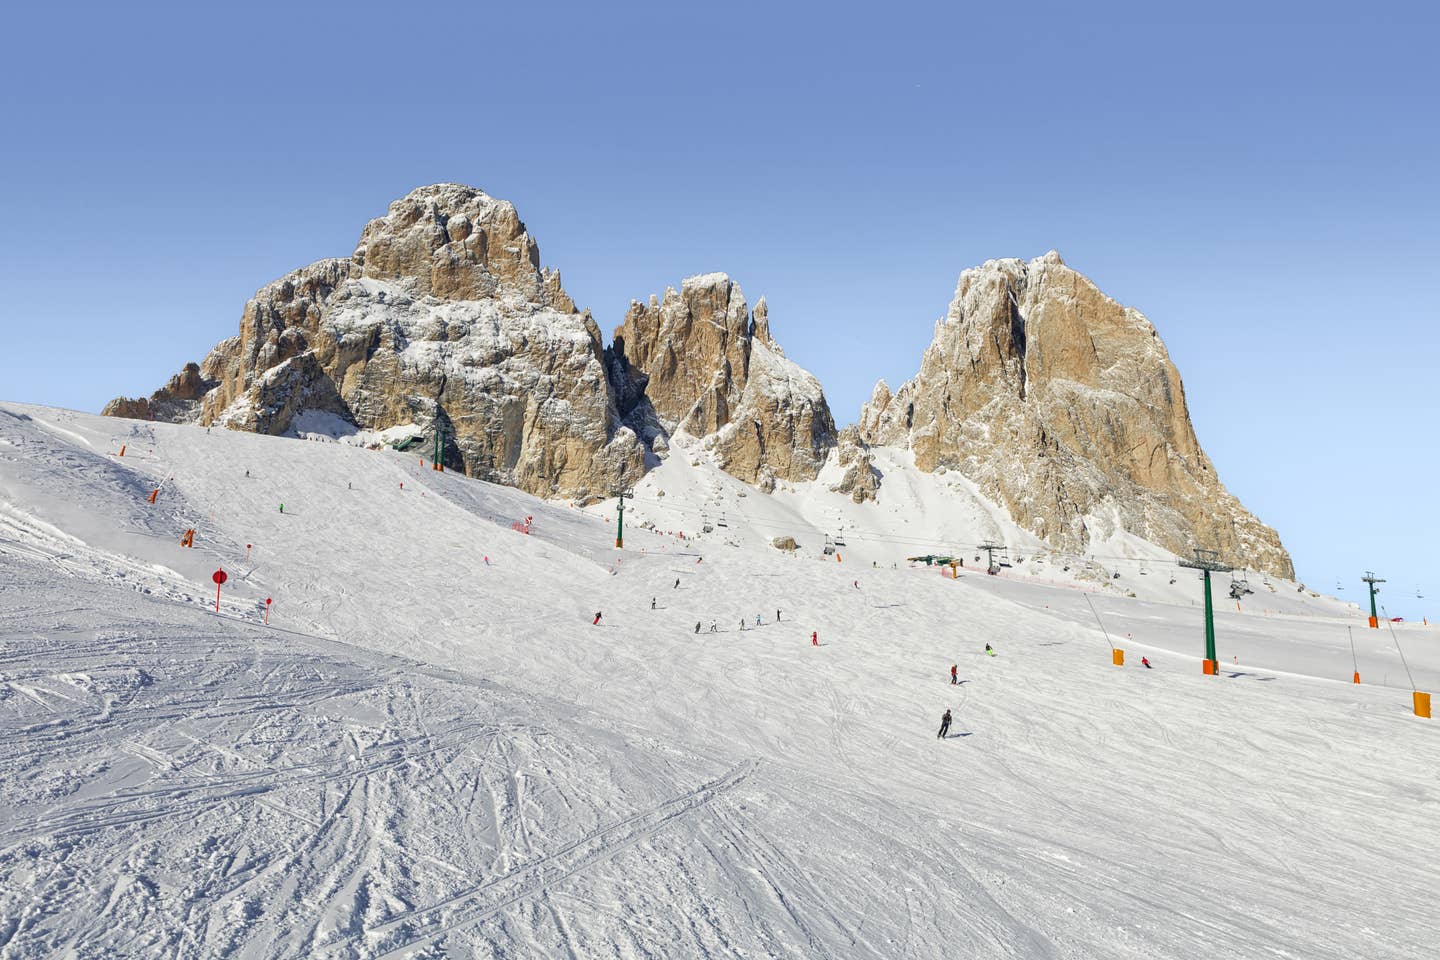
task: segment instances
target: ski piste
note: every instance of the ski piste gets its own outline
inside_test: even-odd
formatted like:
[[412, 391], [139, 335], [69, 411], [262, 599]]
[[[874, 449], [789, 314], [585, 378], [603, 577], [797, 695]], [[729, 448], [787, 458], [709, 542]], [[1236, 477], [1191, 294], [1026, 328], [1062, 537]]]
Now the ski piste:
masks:
[[[1139, 596], [1024, 563], [997, 576], [904, 563], [898, 531], [816, 485], [746, 496], [697, 449], [680, 444], [627, 503], [624, 551], [617, 553], [606, 503], [575, 507], [421, 466], [407, 453], [100, 417], [0, 403], [0, 956], [461, 956], [1228, 957], [1424, 957], [1433, 941], [1434, 725], [1411, 714], [1409, 685], [1388, 631], [1344, 630], [1364, 621], [1351, 606], [1289, 586], [1216, 614], [1221, 676], [1203, 677], [1194, 581], [1124, 574]], [[963, 544], [990, 538], [1000, 513], [980, 500], [950, 501], [941, 486], [883, 449], [876, 456], [909, 485], [913, 514]], [[1424, 625], [1395, 625], [1417, 687], [1440, 687], [1440, 645]], [[666, 535], [719, 497], [728, 516], [723, 535]], [[848, 523], [841, 561], [819, 549], [838, 516]], [[1132, 660], [1117, 668], [1085, 597]], [[778, 607], [785, 616], [739, 632], [737, 621]], [[783, 524], [802, 549], [775, 550], [773, 524]], [[228, 571], [217, 616], [213, 573]], [[929, 744], [949, 708], [949, 738]]]

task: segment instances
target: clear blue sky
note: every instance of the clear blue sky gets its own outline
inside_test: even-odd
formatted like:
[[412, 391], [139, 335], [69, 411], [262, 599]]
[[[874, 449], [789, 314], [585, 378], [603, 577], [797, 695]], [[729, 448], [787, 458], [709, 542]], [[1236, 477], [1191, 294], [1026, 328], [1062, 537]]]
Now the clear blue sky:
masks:
[[8, 12], [0, 94], [1, 283], [0, 397], [96, 411], [111, 395], [147, 393], [236, 328], [245, 299], [260, 285], [316, 258], [349, 254], [364, 222], [417, 184], [465, 181], [514, 202], [571, 293], [609, 332], [629, 303], [691, 274], [724, 269], [754, 298], [766, 293], [776, 334], [791, 356], [820, 376], [840, 422], [851, 422], [876, 378], [908, 379], [964, 267], [998, 256], [1035, 257], [1050, 248], [1156, 323], [1184, 377], [1198, 434], [1231, 490], [1283, 535], [1303, 579], [1354, 600], [1367, 566], [1392, 578], [1392, 614], [1440, 613], [1440, 532], [1435, 503], [1440, 241], [1440, 91], [1433, 7], [1195, 4], [1182, 16], [1156, 5], [884, 4], [798, 8], [771, 4], [507, 5], [23, 5]]

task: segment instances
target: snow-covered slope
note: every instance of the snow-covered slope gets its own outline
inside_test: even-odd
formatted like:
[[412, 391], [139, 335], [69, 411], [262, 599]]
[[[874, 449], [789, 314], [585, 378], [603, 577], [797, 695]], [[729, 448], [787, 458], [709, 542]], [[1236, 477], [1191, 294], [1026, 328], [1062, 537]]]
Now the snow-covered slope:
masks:
[[[763, 496], [717, 469], [702, 446], [681, 436], [627, 504], [625, 551], [614, 550], [613, 502], [581, 510], [425, 467], [409, 454], [0, 404], [0, 956], [1241, 957], [1422, 957], [1433, 949], [1438, 727], [1411, 715], [1409, 682], [1389, 631], [1367, 631], [1354, 608], [1251, 575], [1252, 596], [1217, 606], [1222, 678], [1202, 678], [1198, 583], [1143, 540], [1116, 540], [1092, 563], [1045, 553], [957, 475], [914, 471], [906, 453], [877, 448], [881, 499], [862, 506], [829, 489], [834, 473]], [[965, 550], [987, 537], [1010, 547], [1001, 577], [908, 566], [905, 556]], [[1440, 690], [1440, 632], [1399, 624], [1394, 632], [1420, 689]], [[1117, 669], [1090, 606], [1128, 657]], [[216, 616], [211, 571], [229, 572]], [[946, 708], [956, 716], [949, 740], [933, 736]], [[1364, 684], [1351, 685], [1350, 627]], [[779, 535], [800, 541], [794, 554], [769, 545]], [[825, 555], [825, 534], [846, 542]]]

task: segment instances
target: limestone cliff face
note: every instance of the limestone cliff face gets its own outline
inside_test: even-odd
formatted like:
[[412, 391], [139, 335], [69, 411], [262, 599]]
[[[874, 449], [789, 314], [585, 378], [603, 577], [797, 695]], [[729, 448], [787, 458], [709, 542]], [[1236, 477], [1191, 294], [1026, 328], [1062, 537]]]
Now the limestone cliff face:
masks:
[[831, 487], [832, 491], [848, 494], [856, 504], [877, 499], [881, 480], [879, 472], [874, 466], [874, 459], [868, 444], [861, 438], [859, 427], [852, 425], [843, 429], [838, 435], [837, 464], [845, 470], [839, 482]]
[[207, 378], [198, 364], [190, 363], [148, 398], [115, 398], [102, 409], [102, 415], [146, 420], [153, 419], [169, 422], [192, 419], [197, 415], [202, 398], [214, 385], [213, 379]]
[[938, 324], [917, 376], [893, 392], [881, 381], [863, 409], [858, 427], [865, 442], [912, 448], [920, 469], [958, 468], [1025, 527], [1059, 549], [1081, 552], [1121, 528], [1183, 555], [1198, 546], [1218, 550], [1224, 558], [1290, 579], [1294, 568], [1275, 531], [1257, 520], [1224, 488], [1198, 442], [1189, 419], [1181, 379], [1155, 329], [1143, 315], [1108, 298], [1052, 252], [1034, 261], [996, 260], [962, 273], [947, 316]]
[[771, 335], [767, 305], [762, 297], [751, 314], [739, 285], [723, 273], [685, 278], [679, 291], [668, 289], [663, 298], [650, 297], [648, 303], [633, 301], [622, 325], [615, 330], [612, 351], [612, 377], [620, 383], [621, 409], [642, 432], [661, 437], [681, 430], [705, 440], [718, 454], [722, 467], [734, 477], [769, 488], [776, 479], [795, 481], [813, 479], [835, 442], [835, 425], [818, 379], [786, 358]]
[[[190, 419], [269, 434], [284, 434], [302, 411], [331, 412], [367, 430], [412, 424], [428, 434], [438, 424], [447, 433], [446, 462], [470, 474], [516, 486], [538, 495], [589, 498], [607, 494], [613, 484], [643, 474], [643, 449], [632, 432], [621, 425], [605, 370], [601, 333], [588, 313], [578, 313], [555, 272], [540, 268], [538, 250], [512, 206], [469, 187], [444, 183], [415, 190], [366, 226], [351, 257], [318, 261], [260, 289], [245, 307], [238, 336], [220, 343], [198, 369], [204, 391], [195, 405], [165, 419]], [[106, 411], [126, 416], [138, 407], [113, 404]]]

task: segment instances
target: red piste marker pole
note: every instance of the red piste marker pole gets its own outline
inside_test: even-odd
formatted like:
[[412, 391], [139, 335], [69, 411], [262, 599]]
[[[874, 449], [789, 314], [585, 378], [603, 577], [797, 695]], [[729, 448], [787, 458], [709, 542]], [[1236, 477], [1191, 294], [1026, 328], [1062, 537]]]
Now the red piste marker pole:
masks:
[[246, 556], [247, 562], [248, 562], [252, 545], [247, 542], [246, 547], [247, 552]]
[[268, 596], [265, 600], [265, 624], [268, 625], [268, 621], [272, 600]]
[[221, 586], [228, 580], [228, 576], [223, 569], [218, 569], [212, 576], [213, 582], [217, 585], [216, 606], [216, 612], [220, 613], [220, 598]]

